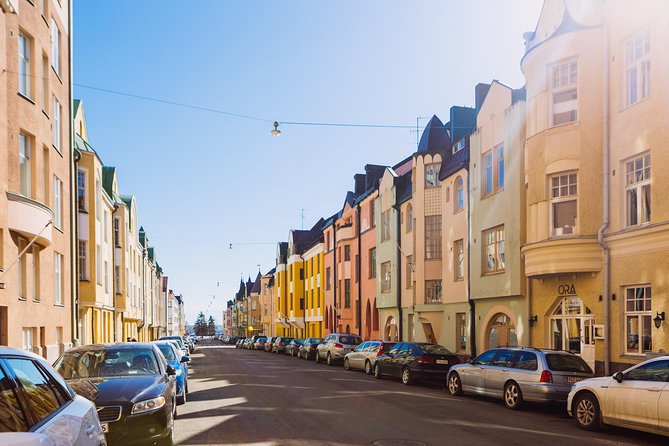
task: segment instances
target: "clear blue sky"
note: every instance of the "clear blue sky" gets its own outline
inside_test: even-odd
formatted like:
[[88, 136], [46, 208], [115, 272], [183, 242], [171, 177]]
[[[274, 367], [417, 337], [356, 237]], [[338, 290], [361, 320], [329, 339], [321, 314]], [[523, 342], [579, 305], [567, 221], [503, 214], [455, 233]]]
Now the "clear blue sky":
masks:
[[[534, 30], [541, 8], [542, 0], [329, 1], [203, 1], [126, 0], [116, 1], [74, 0], [74, 83], [280, 121], [311, 121], [415, 125], [416, 117], [437, 115], [447, 122], [450, 105], [474, 105], [474, 85], [497, 79], [515, 88], [524, 84], [519, 64], [523, 51], [523, 32]], [[274, 267], [275, 242], [287, 239], [289, 229], [301, 227], [300, 210], [305, 209], [305, 227], [339, 210], [354, 177], [367, 164], [394, 164], [416, 150], [416, 134], [406, 129], [372, 129], [284, 126], [280, 137], [271, 137], [272, 124], [120, 96], [75, 86], [75, 97], [84, 100], [90, 141], [106, 165], [117, 166], [121, 193], [136, 195], [140, 220], [169, 279], [170, 289], [185, 296], [187, 321], [193, 322], [200, 309], [213, 315], [219, 324], [224, 307], [238, 287], [239, 279]]]

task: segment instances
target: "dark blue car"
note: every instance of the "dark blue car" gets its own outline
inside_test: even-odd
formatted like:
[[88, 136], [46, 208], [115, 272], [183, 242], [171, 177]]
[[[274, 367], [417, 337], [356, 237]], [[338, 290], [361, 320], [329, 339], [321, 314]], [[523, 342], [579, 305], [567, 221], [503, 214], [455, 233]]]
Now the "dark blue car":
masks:
[[177, 350], [173, 343], [169, 341], [155, 341], [162, 354], [165, 356], [167, 363], [176, 369], [177, 398], [177, 404], [181, 405], [185, 403], [187, 399], [188, 387], [188, 363], [190, 360], [190, 356], [181, 355], [182, 352]]

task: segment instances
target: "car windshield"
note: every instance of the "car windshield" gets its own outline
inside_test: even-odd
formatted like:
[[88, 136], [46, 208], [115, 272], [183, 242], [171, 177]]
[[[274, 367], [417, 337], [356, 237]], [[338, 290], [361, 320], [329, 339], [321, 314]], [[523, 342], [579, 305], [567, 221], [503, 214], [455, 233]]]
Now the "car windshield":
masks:
[[443, 346], [436, 344], [419, 344], [419, 345], [423, 351], [424, 351], [428, 354], [435, 355], [445, 355], [454, 354]]
[[174, 354], [174, 350], [172, 349], [170, 345], [164, 344], [159, 344], [158, 346], [161, 352], [165, 357], [167, 361], [172, 361], [176, 360], [176, 355]]
[[553, 371], [593, 373], [591, 369], [585, 361], [579, 356], [567, 354], [547, 354], [546, 358], [549, 368]]
[[124, 376], [149, 375], [159, 374], [159, 367], [153, 351], [149, 349], [116, 349], [81, 351], [74, 351], [66, 353], [57, 361], [54, 367], [65, 379]]
[[362, 343], [362, 339], [360, 337], [356, 336], [340, 336], [339, 338], [339, 342], [343, 344], [353, 345], [357, 345], [361, 343]]

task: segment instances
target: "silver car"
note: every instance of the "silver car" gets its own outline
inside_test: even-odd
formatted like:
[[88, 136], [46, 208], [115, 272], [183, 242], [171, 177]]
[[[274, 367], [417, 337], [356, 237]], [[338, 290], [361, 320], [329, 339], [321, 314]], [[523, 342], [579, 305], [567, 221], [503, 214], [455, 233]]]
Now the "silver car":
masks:
[[377, 358], [385, 354], [397, 343], [389, 341], [372, 340], [374, 341], [367, 341], [360, 344], [351, 352], [347, 354], [344, 359], [344, 366], [345, 370], [364, 370], [367, 375], [372, 375]]
[[44, 359], [26, 351], [0, 346], [0, 427], [0, 444], [7, 446], [17, 445], [26, 446], [50, 444], [64, 444], [78, 446], [98, 446], [107, 445], [94, 403], [76, 394], [63, 379]]
[[448, 392], [452, 395], [460, 395], [466, 392], [495, 397], [503, 399], [506, 406], [511, 409], [518, 409], [524, 401], [537, 402], [565, 402], [573, 384], [594, 375], [592, 370], [582, 358], [570, 352], [530, 348], [497, 348], [485, 352], [467, 363], [453, 366], [449, 372], [447, 379]]
[[357, 335], [346, 333], [332, 333], [326, 337], [322, 343], [317, 346], [316, 353], [316, 362], [326, 361], [328, 365], [334, 365], [335, 362], [342, 361], [347, 353], [351, 352], [356, 347], [362, 343], [362, 339]]

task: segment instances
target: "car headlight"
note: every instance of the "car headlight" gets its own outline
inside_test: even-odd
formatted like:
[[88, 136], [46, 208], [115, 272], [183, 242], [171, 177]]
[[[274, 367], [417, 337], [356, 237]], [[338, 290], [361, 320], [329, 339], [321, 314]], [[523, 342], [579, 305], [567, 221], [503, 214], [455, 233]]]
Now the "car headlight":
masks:
[[161, 397], [156, 398], [143, 401], [134, 404], [131, 413], [134, 414], [149, 412], [160, 408], [165, 405], [165, 398], [161, 396]]

